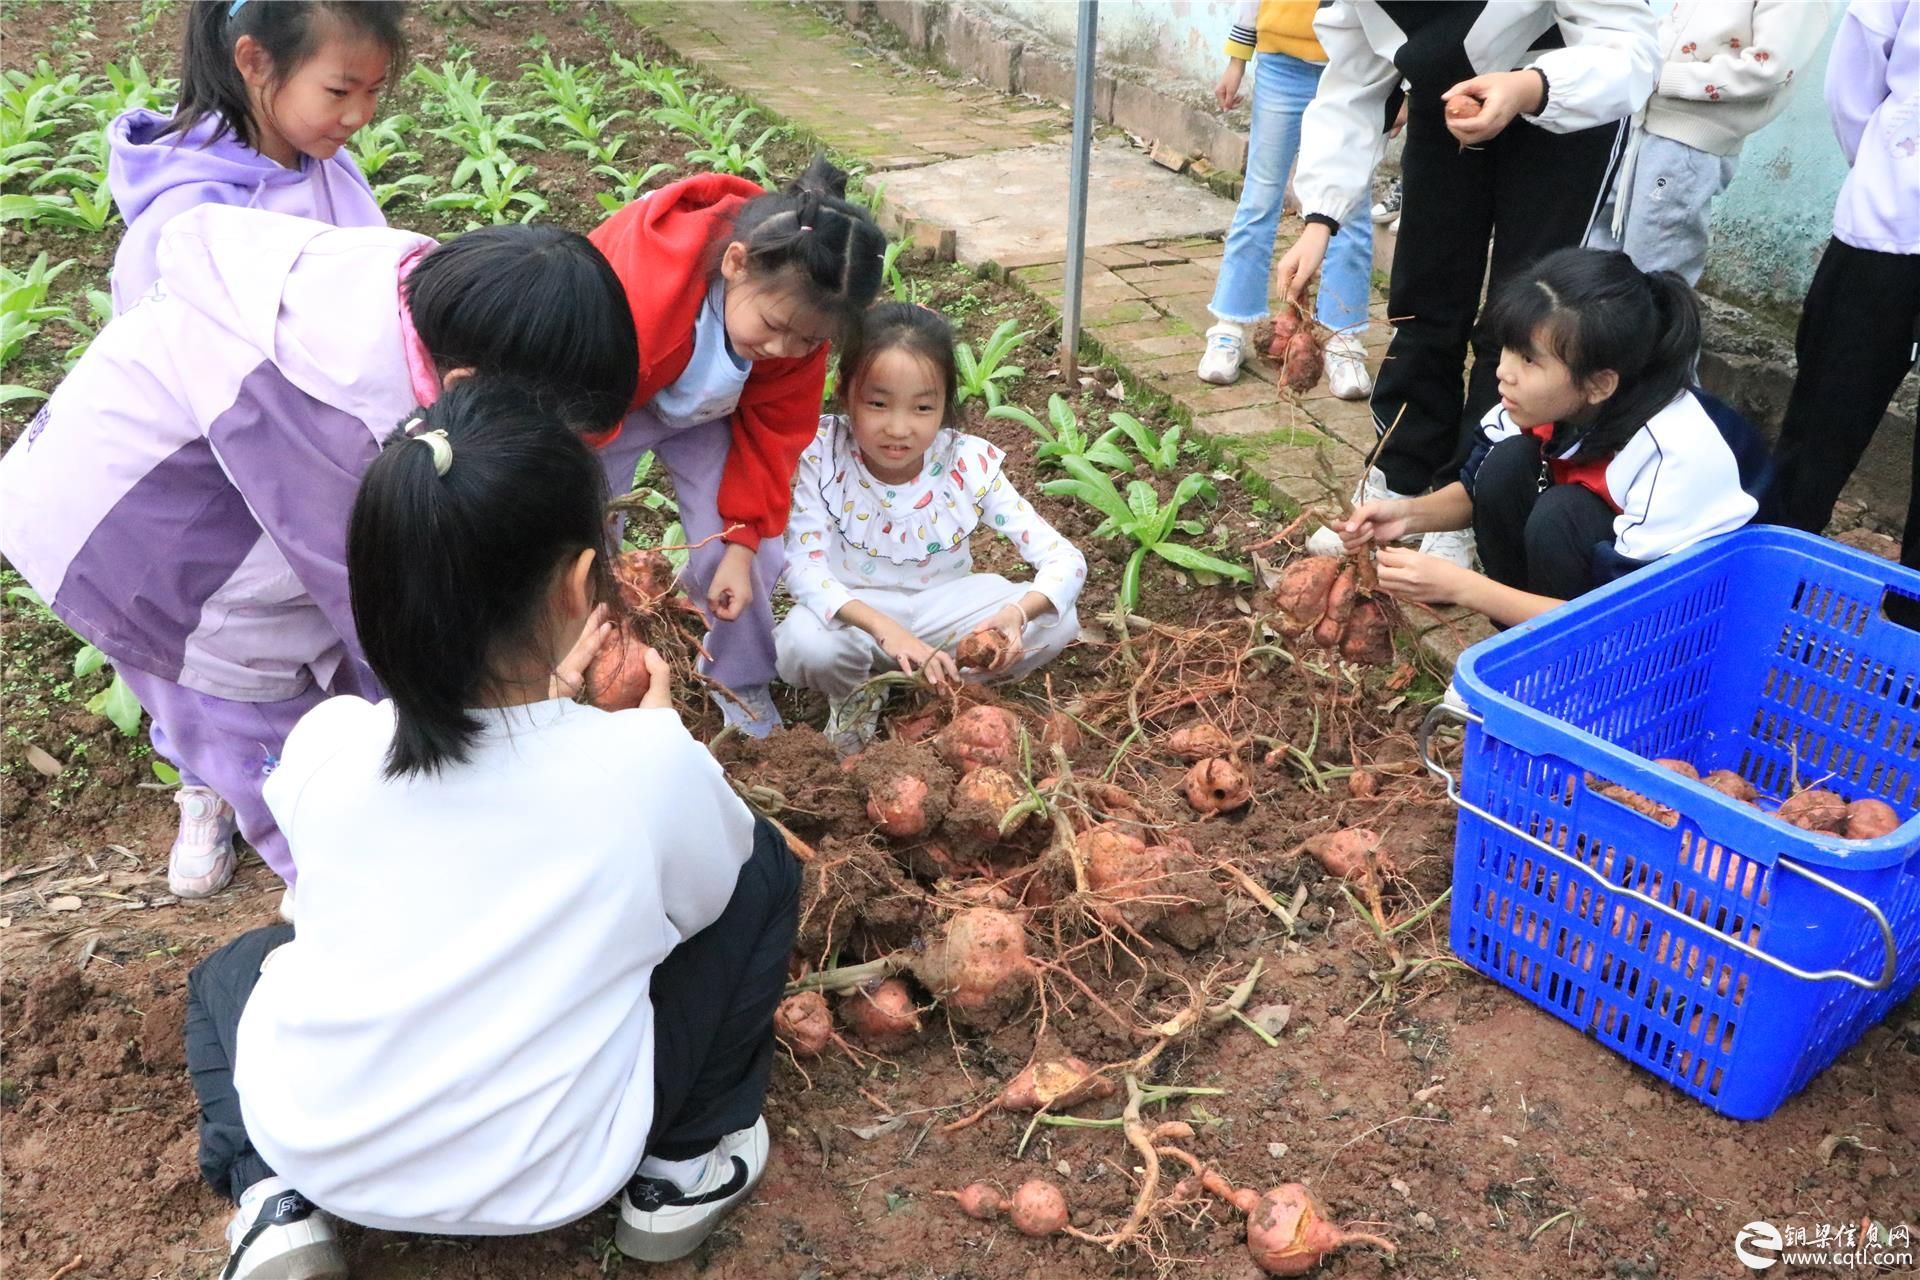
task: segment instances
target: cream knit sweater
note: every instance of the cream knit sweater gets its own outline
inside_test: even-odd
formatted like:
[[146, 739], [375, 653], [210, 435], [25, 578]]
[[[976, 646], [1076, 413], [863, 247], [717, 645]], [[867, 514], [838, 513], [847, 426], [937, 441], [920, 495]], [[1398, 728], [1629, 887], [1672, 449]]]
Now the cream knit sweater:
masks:
[[1785, 108], [1797, 70], [1804, 70], [1817, 51], [1831, 13], [1824, 0], [1678, 0], [1660, 26], [1662, 61], [1656, 89], [1645, 110], [1645, 131], [1716, 155], [1737, 155], [1745, 139], [1771, 121]]

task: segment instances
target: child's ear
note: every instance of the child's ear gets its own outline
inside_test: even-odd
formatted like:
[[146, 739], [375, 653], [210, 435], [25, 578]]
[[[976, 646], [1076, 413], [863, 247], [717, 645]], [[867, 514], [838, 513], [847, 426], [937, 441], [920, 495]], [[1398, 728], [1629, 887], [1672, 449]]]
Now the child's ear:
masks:
[[591, 612], [595, 603], [593, 570], [597, 552], [589, 547], [581, 551], [563, 570], [561, 582], [561, 605], [567, 616], [583, 618]]
[[257, 92], [264, 92], [273, 80], [273, 63], [265, 48], [252, 35], [242, 35], [235, 44], [233, 57], [236, 67], [249, 87]]
[[721, 274], [729, 285], [737, 285], [746, 279], [749, 273], [747, 263], [747, 245], [738, 241], [733, 241], [727, 247], [723, 254], [720, 265]]
[[1597, 372], [1587, 379], [1583, 387], [1583, 394], [1587, 405], [1596, 406], [1611, 398], [1618, 391], [1620, 379], [1617, 371], [1606, 369]]

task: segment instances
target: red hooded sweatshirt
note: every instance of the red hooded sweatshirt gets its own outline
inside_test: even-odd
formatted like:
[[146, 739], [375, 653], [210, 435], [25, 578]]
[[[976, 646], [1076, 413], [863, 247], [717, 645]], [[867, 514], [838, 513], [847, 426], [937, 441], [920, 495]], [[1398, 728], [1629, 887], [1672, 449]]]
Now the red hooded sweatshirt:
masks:
[[[763, 194], [762, 188], [739, 176], [710, 174], [691, 177], [655, 191], [608, 218], [588, 237], [613, 266], [627, 292], [638, 335], [641, 376], [633, 406], [643, 407], [681, 375], [692, 357], [696, 319], [710, 286], [719, 243], [746, 202]], [[817, 432], [829, 351], [826, 344], [804, 358], [755, 360], [731, 420], [732, 440], [718, 492], [718, 512], [724, 522], [735, 526], [723, 540], [751, 548], [784, 532], [791, 504], [791, 489], [801, 453]]]

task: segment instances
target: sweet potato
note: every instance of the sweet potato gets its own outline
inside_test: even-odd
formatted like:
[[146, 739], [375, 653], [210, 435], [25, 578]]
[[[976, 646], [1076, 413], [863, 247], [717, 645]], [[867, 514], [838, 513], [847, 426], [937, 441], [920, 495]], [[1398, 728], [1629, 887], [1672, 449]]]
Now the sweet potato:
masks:
[[990, 1220], [998, 1216], [1005, 1207], [1005, 1200], [996, 1189], [983, 1183], [973, 1183], [957, 1192], [939, 1190], [936, 1194], [955, 1200], [965, 1215], [976, 1220]]
[[1249, 1252], [1257, 1266], [1271, 1276], [1300, 1276], [1312, 1271], [1330, 1254], [1352, 1243], [1370, 1244], [1392, 1255], [1396, 1250], [1394, 1243], [1372, 1234], [1346, 1232], [1327, 1221], [1325, 1212], [1303, 1184], [1287, 1183], [1263, 1193], [1248, 1217], [1247, 1240]]
[[1103, 1100], [1117, 1091], [1116, 1083], [1104, 1076], [1096, 1075], [1087, 1062], [1075, 1056], [1063, 1059], [1031, 1063], [1008, 1082], [996, 1099], [997, 1109], [1027, 1113], [1046, 1108], [1061, 1110], [1089, 1101]]
[[1303, 326], [1288, 339], [1283, 362], [1285, 383], [1288, 389], [1300, 394], [1311, 391], [1319, 382], [1323, 372], [1324, 356], [1318, 337], [1311, 328]]
[[926, 805], [929, 789], [925, 779], [909, 774], [901, 774], [888, 779], [870, 789], [867, 804], [868, 817], [883, 834], [898, 839], [912, 839], [924, 835], [930, 828]]
[[1044, 1179], [1031, 1179], [1015, 1190], [1009, 1206], [1009, 1217], [1017, 1230], [1030, 1237], [1044, 1237], [1056, 1233], [1067, 1225], [1069, 1215], [1064, 1195], [1056, 1185]]
[[1252, 800], [1252, 785], [1246, 770], [1234, 761], [1219, 756], [1198, 761], [1187, 773], [1184, 788], [1189, 803], [1198, 813], [1209, 814], [1230, 812], [1246, 806]]
[[1010, 914], [992, 908], [976, 907], [957, 913], [948, 923], [943, 937], [913, 963], [913, 974], [942, 1001], [955, 1021], [977, 1029], [992, 1029], [1026, 1006], [1031, 997], [1038, 973], [1026, 952], [1026, 940], [1021, 922]]
[[1105, 897], [1116, 900], [1135, 897], [1144, 891], [1140, 884], [1154, 877], [1158, 869], [1142, 840], [1109, 824], [1101, 824], [1079, 834], [1076, 843], [1086, 865], [1089, 888]]
[[1341, 560], [1333, 557], [1307, 556], [1295, 560], [1287, 565], [1274, 589], [1273, 602], [1277, 611], [1274, 620], [1277, 629], [1287, 636], [1297, 636], [1314, 628], [1325, 615], [1330, 594], [1342, 567]]
[[786, 998], [777, 1006], [774, 1016], [774, 1028], [777, 1039], [798, 1057], [815, 1057], [826, 1048], [833, 1036], [831, 1015], [825, 997], [818, 992], [807, 991]]
[[936, 738], [936, 747], [942, 759], [955, 770], [963, 774], [986, 765], [1005, 769], [1015, 760], [1018, 750], [1018, 723], [1011, 713], [999, 706], [983, 704], [971, 708], [954, 719]]
[[1299, 305], [1289, 299], [1283, 302], [1272, 318], [1271, 325], [1272, 330], [1267, 349], [1268, 356], [1277, 363], [1284, 362], [1288, 342], [1308, 323]]
[[589, 666], [585, 681], [588, 698], [592, 705], [606, 711], [614, 711], [637, 708], [650, 688], [650, 677], [644, 660], [649, 647], [641, 640], [636, 629], [628, 625], [619, 625]]
[[616, 558], [612, 567], [612, 574], [620, 600], [630, 610], [642, 610], [671, 594], [676, 581], [676, 573], [670, 560], [658, 549], [646, 548], [629, 551]]
[[1209, 721], [1199, 721], [1173, 731], [1166, 737], [1166, 750], [1190, 763], [1214, 756], [1227, 756], [1235, 749], [1233, 739], [1222, 729]]
[[1659, 766], [1684, 777], [1694, 780], [1699, 780], [1701, 776], [1696, 768], [1689, 762], [1678, 758], [1658, 758], [1653, 762]]
[[1343, 879], [1358, 880], [1367, 876], [1370, 864], [1369, 857], [1385, 871], [1393, 871], [1393, 865], [1388, 855], [1381, 850], [1382, 838], [1372, 830], [1356, 827], [1317, 835], [1304, 842], [1305, 852], [1316, 860], [1327, 874]]
[[1385, 606], [1377, 599], [1362, 599], [1355, 606], [1345, 625], [1339, 646], [1341, 657], [1349, 662], [1362, 665], [1383, 666], [1393, 662], [1395, 655], [1392, 626]]
[[1758, 797], [1758, 791], [1748, 779], [1733, 770], [1721, 769], [1710, 772], [1701, 779], [1705, 785], [1742, 803], [1754, 804]]
[[1076, 755], [1084, 744], [1084, 735], [1079, 724], [1073, 716], [1064, 711], [1056, 710], [1049, 713], [1044, 723], [1041, 738], [1041, 745], [1044, 751], [1050, 753], [1052, 748], [1057, 745], [1063, 749], [1070, 758]]
[[1896, 811], [1882, 801], [1870, 798], [1853, 801], [1848, 807], [1845, 834], [1848, 839], [1857, 840], [1875, 839], [1893, 833], [1902, 823]]
[[863, 986], [840, 1001], [840, 1013], [843, 1021], [859, 1041], [882, 1049], [896, 1048], [911, 1041], [921, 1030], [921, 1018], [909, 986], [901, 978], [889, 978]]
[[1827, 790], [1814, 788], [1801, 791], [1783, 802], [1775, 813], [1777, 817], [1790, 824], [1812, 832], [1840, 835], [1845, 833], [1849, 817], [1847, 802], [1837, 795]]
[[1678, 815], [1674, 809], [1619, 784], [1592, 779], [1590, 783], [1597, 794], [1613, 800], [1632, 810], [1667, 826], [1672, 826], [1677, 823]]
[[956, 649], [955, 661], [962, 670], [991, 670], [1003, 661], [1010, 649], [1007, 634], [996, 629], [988, 628], [974, 631], [963, 638]]
[[[1006, 816], [1025, 795], [1020, 786], [1004, 769], [984, 765], [964, 775], [954, 787], [952, 803], [945, 822], [946, 831], [961, 840], [994, 844], [1002, 840], [1001, 825]], [[1024, 822], [1017, 825], [1006, 834], [1010, 835]]]
[[1467, 94], [1460, 94], [1447, 101], [1444, 113], [1446, 119], [1453, 120], [1469, 119], [1478, 115], [1482, 108], [1482, 101]]

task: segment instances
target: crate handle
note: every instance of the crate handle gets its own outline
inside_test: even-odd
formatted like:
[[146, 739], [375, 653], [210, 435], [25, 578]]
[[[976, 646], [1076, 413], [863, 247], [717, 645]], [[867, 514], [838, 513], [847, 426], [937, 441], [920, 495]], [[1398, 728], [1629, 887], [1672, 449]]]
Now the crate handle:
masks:
[[1795, 977], [1811, 981], [1842, 980], [1869, 991], [1884, 991], [1892, 986], [1897, 970], [1897, 950], [1893, 929], [1884, 914], [1871, 900], [1783, 856], [1775, 858], [1775, 867], [1790, 871], [1841, 897], [1863, 910], [1879, 930], [1884, 951], [1883, 969], [1876, 980], [1840, 968], [1808, 972], [1739, 939], [1711, 930], [1703, 923], [1652, 896], [1611, 882], [1590, 866], [1463, 798], [1453, 774], [1433, 759], [1429, 746], [1432, 734], [1441, 722], [1484, 724], [1482, 717], [1470, 710], [1441, 703], [1435, 704], [1418, 732], [1418, 747], [1422, 765], [1445, 783], [1447, 795], [1455, 805], [1562, 862], [1600, 884], [1606, 892], [1626, 897], [1710, 936], [1715, 943], [1729, 947]]

